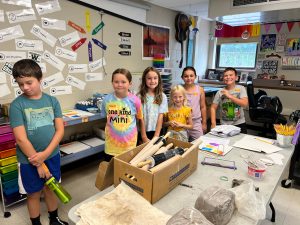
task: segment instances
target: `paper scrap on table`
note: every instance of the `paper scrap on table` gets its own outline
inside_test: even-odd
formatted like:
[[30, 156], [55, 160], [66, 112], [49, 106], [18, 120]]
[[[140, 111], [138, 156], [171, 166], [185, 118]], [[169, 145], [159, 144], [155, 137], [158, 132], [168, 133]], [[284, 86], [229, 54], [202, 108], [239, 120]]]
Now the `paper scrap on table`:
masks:
[[78, 88], [79, 89], [84, 90], [86, 85], [86, 83], [79, 79], [70, 75], [69, 74], [66, 78], [65, 82], [68, 84]]
[[47, 31], [35, 24], [34, 24], [30, 32], [43, 41], [52, 47], [54, 47], [55, 44], [57, 40], [58, 39], [51, 34], [47, 32]]
[[43, 79], [41, 83], [42, 83], [42, 85], [43, 89], [47, 88], [56, 84], [64, 80], [64, 77], [62, 73], [60, 72], [58, 72]]
[[68, 85], [69, 86], [56, 86], [50, 87], [50, 95], [54, 96], [61, 95], [72, 94], [72, 86]]
[[0, 97], [3, 97], [10, 94], [11, 92], [7, 84], [0, 84]]
[[85, 80], [88, 81], [98, 81], [103, 80], [104, 75], [102, 74], [104, 73], [86, 73], [85, 76]]
[[26, 56], [26, 52], [20, 51], [0, 51], [0, 63], [9, 62], [16, 62], [22, 59], [26, 59], [27, 58]]
[[276, 153], [272, 153], [274, 154], [268, 154], [267, 157], [271, 158], [274, 163], [275, 164], [279, 165], [283, 165], [283, 161], [284, 157], [282, 154]]
[[202, 143], [199, 145], [199, 149], [207, 152], [212, 153], [219, 155], [225, 155], [234, 148], [231, 146], [229, 146], [230, 140], [227, 138], [213, 138], [209, 137], [201, 136]]
[[16, 25], [16, 26], [0, 30], [0, 43], [3, 42], [5, 42], [16, 38], [23, 37], [24, 35], [24, 33], [21, 26], [20, 25]]
[[43, 41], [39, 40], [22, 39], [15, 39], [16, 50], [20, 50], [37, 51], [43, 51]]
[[48, 2], [44, 2], [36, 4], [35, 5], [36, 9], [39, 15], [42, 15], [51, 13], [56, 12], [61, 10], [61, 8], [59, 4], [59, 1], [46, 1]]
[[27, 8], [29, 9], [25, 9], [13, 11], [7, 11], [6, 13], [9, 23], [18, 23], [26, 21], [36, 20], [36, 16], [33, 8]]
[[76, 42], [80, 39], [79, 35], [77, 31], [74, 31], [74, 32], [67, 34], [58, 38], [59, 41], [62, 47], [64, 47], [68, 45], [72, 44]]
[[45, 52], [43, 54], [43, 59], [50, 64], [55, 67], [59, 70], [62, 71], [65, 66], [65, 63], [57, 57], [48, 51], [46, 49]]
[[68, 72], [71, 73], [84, 73], [88, 72], [87, 64], [68, 64]]
[[106, 65], [106, 63], [105, 58], [101, 58], [101, 59], [95, 61], [89, 64], [89, 68], [91, 72], [92, 72]]
[[4, 84], [7, 83], [6, 74], [4, 72], [0, 72], [0, 84]]
[[77, 53], [73, 51], [71, 51], [67, 49], [62, 48], [57, 46], [55, 51], [55, 55], [62, 58], [68, 59], [74, 61], [76, 61], [77, 57]]
[[49, 18], [42, 17], [41, 19], [42, 25], [43, 28], [47, 29], [64, 30], [65, 32], [66, 28], [66, 22], [63, 20], [61, 20]]
[[17, 98], [19, 96], [23, 94], [22, 90], [21, 89], [17, 87], [18, 88], [14, 88], [15, 97]]

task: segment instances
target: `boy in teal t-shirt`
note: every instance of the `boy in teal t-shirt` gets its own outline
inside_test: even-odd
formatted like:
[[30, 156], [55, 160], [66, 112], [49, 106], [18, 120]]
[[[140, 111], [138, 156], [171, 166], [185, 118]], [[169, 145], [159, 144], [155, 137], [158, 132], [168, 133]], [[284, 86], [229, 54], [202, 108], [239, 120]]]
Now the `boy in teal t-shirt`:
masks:
[[60, 105], [56, 98], [42, 92], [41, 87], [42, 72], [40, 66], [32, 60], [28, 59], [24, 59], [15, 63], [13, 69], [13, 76], [18, 84], [23, 93], [12, 102], [10, 108], [10, 122], [17, 144], [17, 152], [19, 176], [19, 192], [23, 194], [27, 194], [27, 202], [30, 219], [33, 225], [41, 225], [40, 218], [40, 204], [41, 192], [43, 191], [49, 214], [50, 225], [67, 225], [68, 223], [59, 219], [57, 211], [58, 203], [56, 196], [45, 184], [46, 172], [42, 165], [46, 164], [51, 174], [59, 181], [61, 176], [60, 169], [60, 163], [59, 144], [64, 134], [64, 127]]

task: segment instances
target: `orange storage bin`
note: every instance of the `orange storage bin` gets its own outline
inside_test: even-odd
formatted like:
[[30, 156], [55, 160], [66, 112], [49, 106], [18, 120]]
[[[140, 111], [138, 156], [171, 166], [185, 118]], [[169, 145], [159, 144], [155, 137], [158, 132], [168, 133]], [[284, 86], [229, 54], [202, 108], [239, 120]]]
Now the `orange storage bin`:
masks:
[[12, 156], [16, 155], [16, 148], [11, 148], [13, 149], [3, 150], [5, 151], [0, 151], [0, 159], [6, 158]]

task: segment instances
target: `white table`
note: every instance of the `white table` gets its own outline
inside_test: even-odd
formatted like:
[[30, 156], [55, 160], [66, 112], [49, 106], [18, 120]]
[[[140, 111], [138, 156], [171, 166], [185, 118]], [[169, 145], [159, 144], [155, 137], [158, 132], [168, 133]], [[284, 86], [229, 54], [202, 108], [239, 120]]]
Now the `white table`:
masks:
[[[253, 180], [255, 185], [263, 195], [267, 206], [269, 204], [285, 169], [289, 162], [295, 146], [291, 146], [290, 148], [286, 148], [278, 153], [284, 155], [283, 166], [275, 165], [269, 166], [266, 171], [262, 180], [255, 180], [248, 176], [247, 171], [247, 165], [244, 161], [244, 155], [253, 155], [256, 159], [264, 158], [264, 153], [258, 153], [237, 148], [233, 148], [227, 155], [220, 157], [222, 159], [234, 161], [238, 170], [217, 167], [213, 166], [203, 165], [201, 163], [205, 157], [210, 157], [200, 152], [198, 155], [198, 165], [197, 170], [182, 182], [192, 186], [192, 188], [182, 186], [178, 186], [153, 205], [156, 207], [166, 213], [172, 215], [184, 207], [194, 206], [196, 200], [201, 192], [210, 186], [217, 185], [226, 188], [231, 188], [233, 178], [234, 179]], [[69, 211], [68, 215], [70, 224], [74, 224], [80, 219], [75, 214], [76, 209], [82, 204], [96, 199], [101, 196], [113, 190], [113, 186], [76, 205]], [[229, 224], [233, 224], [239, 221], [239, 224], [253, 224], [253, 222], [246, 217], [240, 218], [241, 217], [232, 219]], [[230, 145], [244, 136], [244, 133], [230, 138]], [[228, 177], [228, 182], [221, 179], [222, 175]]]

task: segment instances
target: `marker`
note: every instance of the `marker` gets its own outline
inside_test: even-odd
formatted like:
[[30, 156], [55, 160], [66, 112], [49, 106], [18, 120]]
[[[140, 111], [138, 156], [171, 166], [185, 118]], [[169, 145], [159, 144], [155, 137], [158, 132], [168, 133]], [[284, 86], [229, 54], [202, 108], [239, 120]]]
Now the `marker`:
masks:
[[88, 38], [82, 38], [78, 41], [71, 47], [73, 51], [76, 51], [79, 47], [83, 45], [87, 39]]
[[68, 23], [68, 25], [72, 27], [78, 31], [82, 33], [86, 33], [84, 29], [78, 25], [73, 22], [69, 20]]

